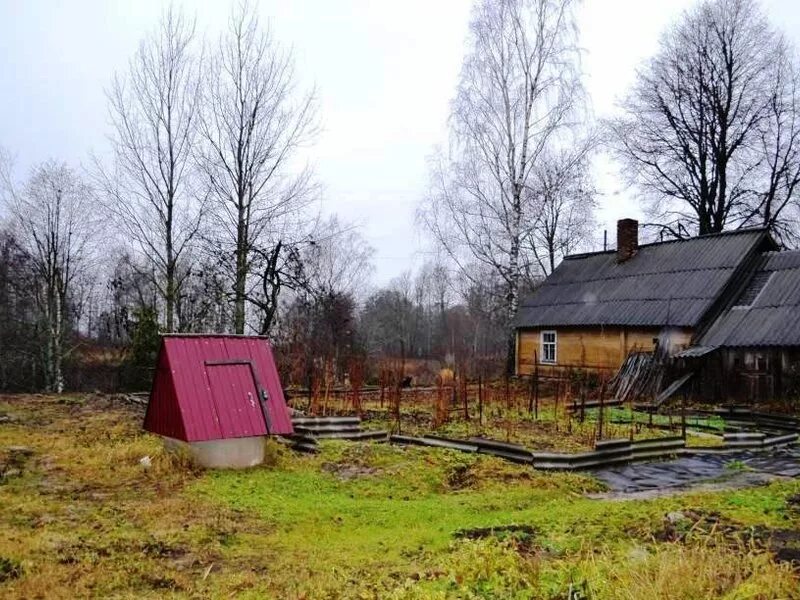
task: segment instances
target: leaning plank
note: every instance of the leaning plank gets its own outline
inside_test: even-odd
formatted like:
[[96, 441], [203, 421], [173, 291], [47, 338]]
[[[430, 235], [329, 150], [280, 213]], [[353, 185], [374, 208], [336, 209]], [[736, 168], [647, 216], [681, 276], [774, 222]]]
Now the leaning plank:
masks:
[[692, 377], [694, 373], [693, 372], [689, 372], [673, 382], [657, 395], [654, 401], [654, 405], [658, 407], [680, 390]]

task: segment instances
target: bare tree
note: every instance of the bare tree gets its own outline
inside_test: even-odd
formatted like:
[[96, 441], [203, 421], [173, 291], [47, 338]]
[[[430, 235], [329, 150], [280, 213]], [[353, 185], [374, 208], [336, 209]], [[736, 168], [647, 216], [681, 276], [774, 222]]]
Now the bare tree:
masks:
[[247, 295], [247, 299], [258, 311], [260, 315], [259, 335], [267, 335], [271, 333], [277, 317], [282, 292], [286, 290], [303, 291], [309, 287], [301, 255], [300, 247], [301, 243], [310, 243], [310, 239], [299, 243], [286, 243], [282, 240], [278, 240], [274, 245], [268, 248], [253, 247], [252, 252], [260, 265], [260, 285]]
[[41, 356], [42, 338], [36, 312], [35, 289], [36, 272], [28, 254], [20, 246], [10, 228], [2, 227], [0, 231], [0, 389], [5, 391], [17, 389], [41, 389], [42, 381]]
[[[591, 141], [573, 147], [544, 153], [534, 170], [530, 184], [526, 189], [534, 209], [534, 220], [522, 245], [527, 246], [541, 275], [549, 275], [564, 256], [574, 252], [592, 239], [594, 227], [595, 191], [590, 172], [589, 153], [592, 147]], [[528, 278], [533, 279], [535, 274], [531, 273]]]
[[279, 242], [282, 220], [295, 218], [311, 201], [313, 188], [311, 171], [308, 167], [295, 169], [298, 151], [316, 133], [314, 94], [297, 95], [293, 58], [290, 53], [279, 45], [268, 30], [260, 28], [254, 6], [243, 3], [236, 7], [214, 53], [209, 59], [203, 94], [202, 133], [204, 144], [202, 163], [211, 191], [212, 203], [210, 213], [216, 238], [215, 246], [228, 262], [233, 284], [234, 330], [242, 334], [245, 328], [248, 279], [253, 269], [253, 248]]
[[26, 185], [19, 191], [12, 187], [8, 191], [8, 206], [13, 225], [18, 234], [18, 243], [29, 258], [36, 278], [34, 293], [44, 332], [45, 346], [43, 350], [46, 386], [50, 390], [60, 394], [64, 388], [63, 362], [66, 354], [65, 344], [70, 324], [73, 289], [89, 257], [89, 242], [94, 232], [91, 216], [92, 200], [88, 186], [68, 167], [51, 161], [36, 167]]
[[152, 273], [164, 306], [166, 331], [174, 331], [177, 300], [184, 280], [180, 264], [197, 231], [201, 214], [199, 198], [203, 196], [197, 187], [192, 152], [197, 140], [197, 120], [199, 88], [198, 58], [194, 51], [195, 23], [171, 7], [164, 15], [157, 31], [143, 41], [132, 59], [126, 76], [115, 76], [108, 94], [109, 109], [114, 131], [110, 139], [114, 161], [113, 169], [96, 162], [99, 184], [104, 193], [105, 203], [117, 224], [134, 246], [141, 260], [131, 264], [144, 263], [143, 274]]
[[364, 290], [365, 284], [374, 269], [372, 261], [374, 250], [356, 227], [340, 221], [337, 215], [332, 215], [318, 225], [313, 235], [313, 242], [305, 247], [303, 254], [306, 274], [312, 293], [338, 293], [359, 297]]
[[361, 316], [361, 326], [365, 335], [367, 347], [372, 354], [390, 357], [402, 357], [415, 356], [417, 341], [415, 327], [415, 308], [411, 291], [411, 274], [406, 272], [391, 281], [387, 287], [377, 290], [366, 299]]
[[453, 283], [450, 272], [440, 257], [436, 256], [423, 264], [414, 277], [414, 294], [420, 331], [420, 337], [424, 342], [424, 356], [431, 356], [436, 355], [443, 356], [448, 352], [452, 345], [447, 326], [447, 312], [453, 297]]
[[260, 334], [265, 335], [270, 333], [277, 317], [281, 292], [285, 290], [308, 296], [310, 302], [318, 302], [328, 297], [358, 297], [363, 290], [365, 282], [373, 267], [371, 261], [374, 251], [355, 228], [341, 223], [334, 214], [325, 221], [318, 222], [301, 238], [292, 240], [292, 235], [297, 236], [297, 231], [287, 233], [273, 245], [267, 248], [255, 246], [253, 263], [258, 265], [260, 283], [255, 290], [248, 293], [247, 299], [259, 311], [261, 318]]
[[[521, 281], [533, 261], [523, 246], [535, 218], [533, 197], [526, 193], [540, 159], [549, 148], [568, 143], [580, 112], [583, 94], [577, 67], [579, 55], [574, 15], [575, 0], [483, 0], [476, 6], [471, 24], [472, 49], [465, 59], [451, 115], [451, 157], [439, 156], [432, 169], [432, 189], [420, 212], [421, 221], [468, 277], [477, 271], [466, 267], [477, 261], [495, 271], [505, 283], [504, 300], [508, 325], [517, 311]], [[509, 365], [513, 364], [513, 333], [509, 327]]]
[[800, 182], [800, 74], [795, 50], [782, 38], [775, 52], [775, 61], [772, 65], [771, 78], [771, 88], [767, 97], [766, 114], [758, 129], [757, 139], [752, 149], [760, 155], [760, 166], [751, 191], [753, 195], [750, 212], [742, 224], [755, 223], [772, 229], [775, 234], [787, 244], [797, 240], [796, 224], [798, 213], [798, 202], [796, 191]]
[[625, 115], [611, 123], [613, 144], [630, 182], [639, 186], [648, 196], [650, 211], [660, 227], [677, 237], [718, 232], [728, 227], [754, 223], [775, 225], [795, 189], [798, 148], [796, 113], [796, 76], [794, 62], [785, 40], [768, 22], [756, 0], [704, 0], [686, 12], [663, 36], [658, 53], [639, 71], [635, 85], [622, 105]]

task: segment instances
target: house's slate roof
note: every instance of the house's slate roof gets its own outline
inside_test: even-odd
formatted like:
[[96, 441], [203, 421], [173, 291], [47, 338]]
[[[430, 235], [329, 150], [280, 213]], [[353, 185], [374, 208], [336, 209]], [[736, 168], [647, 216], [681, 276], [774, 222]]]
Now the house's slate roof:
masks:
[[616, 263], [616, 251], [611, 251], [567, 257], [535, 291], [522, 300], [515, 323], [520, 328], [556, 326], [665, 326], [696, 327], [730, 281], [735, 272], [768, 235], [761, 229], [750, 229], [640, 246], [636, 255], [623, 263]]
[[[760, 262], [754, 278], [761, 274], [770, 274], [768, 279], [749, 307], [739, 306], [742, 302], [738, 299], [733, 301], [733, 306], [716, 320], [698, 342], [701, 346], [720, 347], [764, 346], [800, 346], [800, 251], [785, 251], [783, 252], [766, 252], [759, 258]], [[746, 295], [746, 289], [740, 295]]]

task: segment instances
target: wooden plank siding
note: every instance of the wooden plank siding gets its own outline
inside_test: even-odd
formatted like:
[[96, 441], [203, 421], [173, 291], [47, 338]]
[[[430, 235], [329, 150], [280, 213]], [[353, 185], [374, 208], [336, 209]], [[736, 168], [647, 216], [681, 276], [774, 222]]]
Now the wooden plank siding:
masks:
[[[660, 328], [622, 328], [618, 327], [570, 328], [549, 327], [540, 329], [517, 329], [517, 352], [516, 371], [518, 375], [532, 375], [535, 355], [538, 359], [540, 376], [554, 376], [565, 370], [580, 369], [615, 371], [620, 367], [628, 353], [635, 348], [651, 352], [654, 347], [654, 340], [658, 337]], [[543, 363], [541, 359], [541, 339], [540, 335], [542, 331], [555, 331], [557, 335], [556, 363]], [[674, 346], [689, 346], [693, 331], [686, 329], [675, 332], [671, 341]]]

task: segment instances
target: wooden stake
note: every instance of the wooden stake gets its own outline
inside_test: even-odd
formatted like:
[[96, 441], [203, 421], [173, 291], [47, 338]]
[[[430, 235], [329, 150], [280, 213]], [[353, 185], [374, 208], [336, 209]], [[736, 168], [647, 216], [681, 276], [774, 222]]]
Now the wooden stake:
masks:
[[580, 420], [580, 423], [584, 423], [585, 419], [586, 392], [586, 388], [584, 385], [583, 391], [581, 395]]
[[529, 414], [532, 414], [534, 410], [533, 392], [534, 380], [532, 375], [529, 380], [528, 391], [528, 410]]
[[468, 396], [467, 389], [468, 391], [467, 385], [467, 381], [465, 377], [462, 377], [462, 394], [464, 414], [465, 421], [469, 422]]
[[478, 398], [479, 420], [479, 426], [483, 427], [482, 426], [483, 418], [483, 392], [482, 375], [479, 375], [478, 382]]
[[688, 393], [685, 388], [682, 396], [681, 411], [681, 427], [682, 437], [685, 442], [686, 438], [686, 406]]
[[599, 400], [598, 419], [598, 434], [597, 439], [602, 441], [603, 437], [603, 430], [604, 408], [604, 400], [606, 383], [604, 379], [601, 384]]
[[558, 432], [559, 431], [558, 422], [558, 410], [560, 398], [561, 388], [561, 381], [560, 377], [556, 380], [555, 397], [553, 412], [553, 419], [555, 426], [555, 431]]
[[534, 389], [534, 419], [538, 422], [538, 403], [539, 398], [538, 389], [538, 381], [539, 377], [538, 370], [538, 360], [537, 351], [534, 351], [534, 379], [533, 383]]

